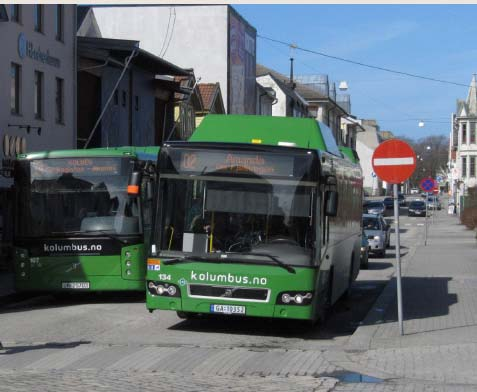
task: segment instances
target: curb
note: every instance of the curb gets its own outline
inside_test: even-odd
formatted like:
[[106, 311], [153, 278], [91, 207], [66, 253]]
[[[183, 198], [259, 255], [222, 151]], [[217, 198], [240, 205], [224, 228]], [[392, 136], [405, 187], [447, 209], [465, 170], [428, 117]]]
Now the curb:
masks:
[[[396, 272], [394, 272], [389, 281], [361, 323], [361, 324], [349, 339], [345, 350], [354, 351], [370, 350], [371, 342], [380, 324], [384, 323], [384, 316], [389, 306], [396, 301], [397, 292], [397, 285]], [[416, 244], [411, 247], [406, 255], [401, 258], [401, 264], [402, 276], [405, 275], [406, 268], [412, 261], [417, 250], [417, 248], [423, 244], [423, 236], [420, 231]], [[402, 262], [404, 258], [405, 263]]]

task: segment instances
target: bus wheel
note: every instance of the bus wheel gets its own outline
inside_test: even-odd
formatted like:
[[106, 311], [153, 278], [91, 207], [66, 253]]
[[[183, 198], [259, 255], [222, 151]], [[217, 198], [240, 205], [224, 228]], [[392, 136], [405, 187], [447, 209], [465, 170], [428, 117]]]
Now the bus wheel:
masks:
[[191, 312], [177, 311], [176, 313], [179, 318], [187, 320], [197, 318], [199, 317], [199, 314], [197, 313]]
[[321, 304], [318, 315], [318, 321], [321, 326], [325, 323], [331, 312], [332, 302], [332, 296], [333, 274], [333, 270], [331, 267], [330, 272], [328, 278], [326, 293], [326, 297], [322, 303], [321, 301]]

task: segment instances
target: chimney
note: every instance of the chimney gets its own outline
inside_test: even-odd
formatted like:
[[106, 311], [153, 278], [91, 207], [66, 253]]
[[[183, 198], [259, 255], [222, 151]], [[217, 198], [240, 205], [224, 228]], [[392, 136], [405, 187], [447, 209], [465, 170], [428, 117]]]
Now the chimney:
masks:
[[292, 56], [290, 59], [290, 85], [291, 89], [295, 90], [296, 84], [294, 82], [293, 69], [293, 65], [294, 59]]

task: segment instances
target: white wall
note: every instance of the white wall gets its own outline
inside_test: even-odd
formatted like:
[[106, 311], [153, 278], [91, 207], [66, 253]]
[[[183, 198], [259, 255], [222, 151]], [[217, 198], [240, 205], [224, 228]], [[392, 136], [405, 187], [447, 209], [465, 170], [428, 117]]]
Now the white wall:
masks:
[[277, 102], [272, 106], [272, 116], [286, 116], [286, 110], [287, 98], [286, 94], [282, 91], [275, 81], [268, 75], [264, 75], [256, 78], [257, 82], [263, 87], [273, 88], [276, 93], [276, 98]]
[[[224, 100], [224, 104], [227, 110], [228, 95], [227, 72], [227, 15], [228, 9], [226, 5], [192, 6], [171, 6], [153, 5], [155, 6], [125, 7], [96, 7], [93, 11], [103, 38], [127, 39], [140, 41], [140, 47], [183, 68], [194, 68], [196, 78], [201, 77], [201, 83], [212, 83], [219, 82]], [[168, 23], [170, 34], [166, 37]], [[167, 50], [163, 53], [168, 44]]]

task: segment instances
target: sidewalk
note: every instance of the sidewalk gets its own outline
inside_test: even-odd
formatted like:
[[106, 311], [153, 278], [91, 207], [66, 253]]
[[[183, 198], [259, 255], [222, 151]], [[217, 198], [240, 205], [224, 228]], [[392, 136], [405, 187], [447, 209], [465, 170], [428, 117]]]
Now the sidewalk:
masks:
[[402, 282], [403, 292], [404, 336], [399, 336], [396, 300], [396, 280], [392, 279], [364, 321], [350, 340], [348, 357], [354, 368], [358, 367], [365, 374], [388, 378], [401, 378], [452, 384], [474, 384], [477, 388], [477, 364], [477, 242], [474, 232], [466, 230], [458, 221], [457, 217], [447, 215], [445, 210], [437, 213], [434, 225], [430, 225], [427, 246], [424, 246], [423, 233], [421, 233], [414, 255], [404, 264]]

